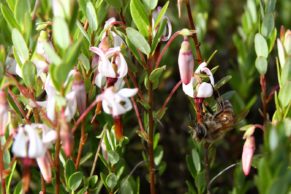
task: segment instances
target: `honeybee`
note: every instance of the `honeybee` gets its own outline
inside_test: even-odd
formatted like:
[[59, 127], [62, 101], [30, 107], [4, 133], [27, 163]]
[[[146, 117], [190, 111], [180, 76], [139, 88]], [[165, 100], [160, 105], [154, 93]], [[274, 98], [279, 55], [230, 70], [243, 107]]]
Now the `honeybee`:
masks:
[[212, 114], [212, 113], [208, 112], [202, 114], [202, 121], [201, 123], [197, 123], [193, 129], [192, 127], [194, 139], [195, 138], [199, 140], [204, 140], [208, 142], [212, 142], [223, 137], [226, 132], [233, 128], [233, 127], [235, 123], [235, 117], [232, 105], [229, 100], [224, 100], [220, 97], [217, 102], [217, 108], [216, 112]]

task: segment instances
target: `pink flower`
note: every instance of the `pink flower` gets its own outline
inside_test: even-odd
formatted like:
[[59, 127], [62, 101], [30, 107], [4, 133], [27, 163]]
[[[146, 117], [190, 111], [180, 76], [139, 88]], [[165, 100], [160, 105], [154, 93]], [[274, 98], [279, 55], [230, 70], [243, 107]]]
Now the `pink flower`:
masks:
[[243, 171], [246, 176], [249, 174], [251, 167], [252, 160], [255, 150], [255, 138], [252, 136], [248, 136], [250, 137], [247, 137], [243, 147], [242, 158], [242, 165]]
[[80, 73], [81, 72], [75, 71], [73, 73], [74, 79], [72, 87], [72, 91], [76, 92], [75, 93], [76, 101], [78, 110], [81, 115], [85, 110], [86, 108], [86, 91], [84, 82]]
[[192, 54], [191, 47], [189, 41], [187, 37], [184, 37], [184, 40], [181, 45], [179, 53], [178, 62], [179, 67], [180, 75], [182, 82], [182, 83], [186, 85], [190, 83], [193, 74], [194, 64], [194, 59]]

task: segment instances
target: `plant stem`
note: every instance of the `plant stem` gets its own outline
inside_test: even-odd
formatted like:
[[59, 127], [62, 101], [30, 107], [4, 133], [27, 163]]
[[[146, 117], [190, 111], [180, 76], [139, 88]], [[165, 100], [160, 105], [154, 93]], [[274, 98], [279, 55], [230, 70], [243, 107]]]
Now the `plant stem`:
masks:
[[76, 170], [77, 170], [79, 166], [82, 153], [83, 148], [86, 141], [85, 127], [85, 123], [83, 121], [81, 129], [81, 136], [80, 138], [78, 151], [77, 158], [75, 162], [75, 166]]
[[167, 43], [162, 50], [157, 59], [156, 65], [155, 68], [158, 68], [162, 59], [162, 58], [164, 55], [166, 51], [174, 40], [179, 34], [179, 30], [178, 32], [175, 32], [171, 37]]
[[160, 110], [158, 115], [162, 114], [169, 102], [172, 97], [177, 90], [180, 86], [182, 83], [181, 79], [174, 87], [171, 91], [169, 95], [166, 99], [161, 109]]
[[4, 167], [3, 156], [4, 153], [2, 149], [2, 145], [0, 141], [0, 175], [2, 186], [2, 193], [5, 194], [6, 194], [6, 182], [4, 177], [3, 176]]
[[44, 179], [42, 175], [41, 176], [41, 184], [42, 194], [46, 194], [46, 188]]
[[263, 115], [262, 115], [264, 120], [264, 124], [266, 122], [268, 118], [267, 117], [267, 102], [266, 87], [266, 80], [265, 75], [261, 75], [260, 77], [261, 93], [262, 106], [263, 110]]
[[149, 103], [150, 107], [148, 112], [149, 114], [149, 135], [148, 133], [149, 138], [148, 145], [149, 161], [149, 165], [150, 181], [150, 188], [151, 194], [155, 194], [155, 173], [154, 154], [153, 145], [154, 127], [153, 110], [152, 111], [153, 105], [153, 96], [152, 83], [150, 83], [149, 86], [148, 94], [149, 98]]
[[[197, 59], [198, 64], [202, 63], [203, 60], [202, 57], [200, 49], [200, 44], [198, 40], [197, 35], [195, 32], [192, 36], [191, 36], [195, 44], [195, 47]], [[189, 0], [186, 1], [187, 12], [188, 14], [189, 24], [192, 30], [196, 30], [192, 15], [191, 9], [190, 2]]]
[[[97, 150], [95, 154], [94, 160], [90, 174], [90, 177], [93, 176], [96, 166], [98, 158], [100, 152], [101, 146], [103, 139], [103, 135], [100, 139], [100, 140]], [[101, 132], [104, 133], [104, 130]]]
[[[209, 174], [209, 150], [210, 144], [206, 142], [205, 142], [204, 146], [205, 152], [204, 162], [205, 168], [205, 177], [206, 185], [210, 184], [209, 183], [210, 178], [208, 177], [210, 177]], [[207, 193], [211, 193], [210, 192], [207, 187]]]
[[59, 194], [60, 190], [60, 162], [59, 158], [60, 148], [61, 144], [60, 146], [60, 126], [59, 126], [56, 128], [57, 136], [55, 147], [55, 160], [56, 176], [55, 193], [58, 194]]

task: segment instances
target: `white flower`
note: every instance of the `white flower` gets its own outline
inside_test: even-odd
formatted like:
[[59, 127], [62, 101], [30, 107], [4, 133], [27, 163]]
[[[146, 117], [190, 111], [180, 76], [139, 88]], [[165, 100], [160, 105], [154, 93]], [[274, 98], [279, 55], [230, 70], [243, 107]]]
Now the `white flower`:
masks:
[[[195, 97], [202, 98], [212, 97], [213, 93], [214, 80], [212, 72], [206, 67], [208, 65], [204, 62], [199, 65], [195, 72], [197, 74], [204, 73], [209, 76], [210, 83], [203, 82], [199, 83], [194, 76], [192, 78], [189, 84], [183, 84], [182, 87], [185, 94], [193, 98]], [[195, 86], [195, 91], [194, 89]]]
[[111, 86], [113, 87], [106, 88], [104, 92], [97, 97], [97, 101], [102, 101], [102, 106], [104, 111], [108, 114], [112, 114], [113, 117], [123, 114], [132, 109], [132, 105], [130, 99], [129, 101], [129, 97], [131, 97], [135, 95], [137, 93], [138, 89], [135, 88], [135, 89], [124, 88], [119, 90], [120, 91], [114, 91], [116, 90], [115, 87]]
[[99, 59], [98, 70], [101, 75], [105, 77], [117, 78], [121, 78], [125, 76], [127, 74], [128, 70], [127, 62], [126, 62], [124, 57], [121, 52], [119, 47], [110, 48], [105, 52], [101, 49], [97, 47], [92, 47], [89, 49], [100, 57]]
[[0, 136], [4, 135], [5, 133], [6, 128], [9, 123], [9, 110], [7, 102], [5, 93], [4, 92], [0, 90]]
[[[13, 145], [12, 148], [12, 152], [13, 152], [15, 156], [23, 158], [36, 158], [43, 157], [45, 154], [48, 148], [56, 138], [56, 132], [45, 125], [41, 124], [30, 124], [32, 125], [27, 125], [18, 128], [18, 132], [16, 136], [15, 135], [15, 140]], [[39, 128], [42, 132], [42, 136], [40, 138], [39, 130], [38, 132]]]

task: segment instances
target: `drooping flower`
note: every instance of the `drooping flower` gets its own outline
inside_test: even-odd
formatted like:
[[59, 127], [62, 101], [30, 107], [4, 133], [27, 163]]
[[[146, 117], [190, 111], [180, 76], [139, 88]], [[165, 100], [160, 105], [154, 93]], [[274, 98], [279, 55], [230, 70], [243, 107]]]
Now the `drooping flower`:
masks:
[[[210, 97], [214, 94], [213, 93], [214, 80], [212, 72], [206, 67], [208, 65], [204, 62], [198, 66], [198, 67], [195, 72], [196, 75], [193, 76], [189, 84], [182, 84], [182, 86], [184, 93], [193, 98], [205, 98]], [[210, 83], [204, 82], [202, 82], [200, 77], [198, 76], [202, 73], [204, 73], [209, 77]]]
[[0, 90], [0, 136], [3, 136], [5, 133], [7, 127], [9, 123], [9, 110], [7, 101], [6, 96], [4, 91]]
[[23, 158], [24, 165], [31, 165], [30, 159], [36, 159], [42, 175], [47, 183], [51, 181], [51, 165], [49, 153], [47, 151], [55, 140], [57, 135], [55, 131], [49, 128], [43, 124], [32, 124], [30, 125], [26, 125], [18, 128], [18, 133], [16, 134], [14, 142], [12, 147], [12, 151], [16, 157]]
[[189, 41], [187, 37], [184, 37], [184, 39], [181, 45], [179, 53], [178, 61], [180, 76], [182, 83], [186, 85], [189, 84], [193, 75], [194, 63], [194, 59], [192, 54], [191, 47]]
[[74, 78], [74, 79], [72, 87], [72, 91], [74, 91], [76, 95], [76, 97], [77, 107], [80, 114], [81, 114], [85, 111], [86, 107], [86, 91], [84, 82], [80, 73], [81, 72], [76, 71], [75, 70], [73, 74]]
[[97, 47], [91, 47], [90, 50], [99, 56], [98, 71], [103, 77], [117, 78], [121, 78], [125, 76], [128, 72], [128, 68], [127, 63], [122, 53], [121, 52], [120, 47], [110, 48], [105, 52], [101, 49]]
[[129, 97], [131, 97], [135, 95], [137, 93], [138, 89], [136, 89], [124, 88], [117, 91], [115, 87], [111, 86], [111, 87], [105, 89], [104, 92], [97, 97], [97, 101], [102, 101], [102, 105], [103, 109], [107, 114], [111, 114], [114, 117], [123, 114], [132, 109], [132, 105], [129, 99]]
[[242, 166], [244, 174], [247, 176], [250, 172], [252, 160], [255, 150], [255, 140], [254, 136], [248, 136], [246, 139], [246, 140], [243, 147], [242, 158]]

